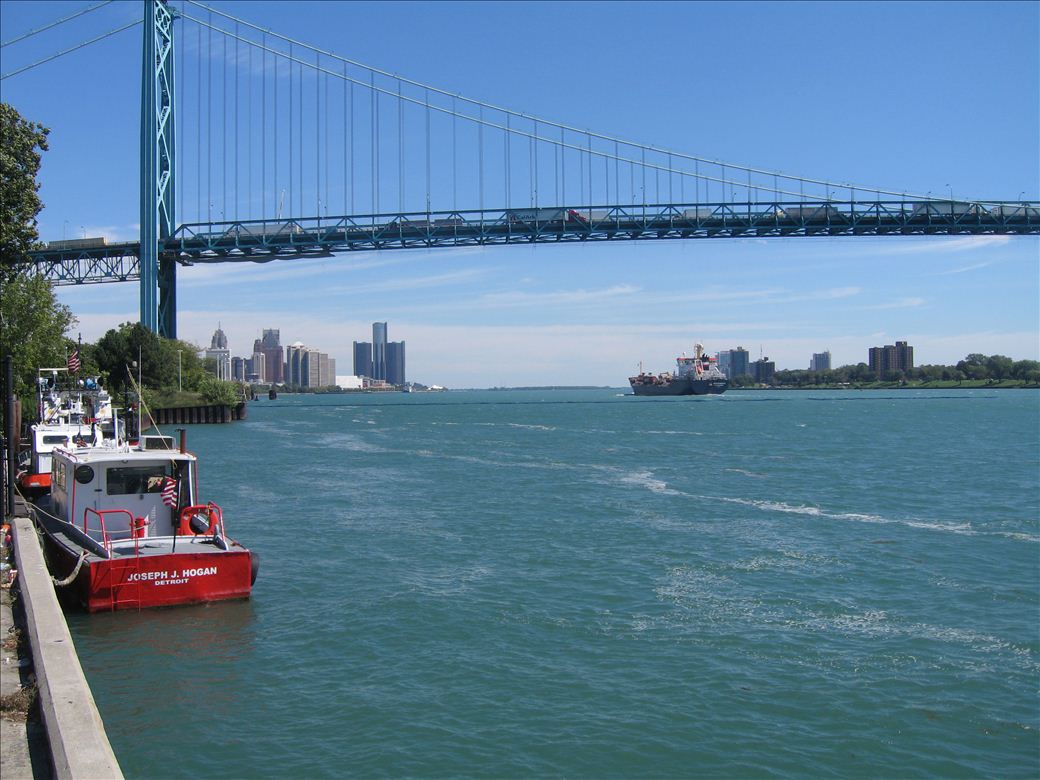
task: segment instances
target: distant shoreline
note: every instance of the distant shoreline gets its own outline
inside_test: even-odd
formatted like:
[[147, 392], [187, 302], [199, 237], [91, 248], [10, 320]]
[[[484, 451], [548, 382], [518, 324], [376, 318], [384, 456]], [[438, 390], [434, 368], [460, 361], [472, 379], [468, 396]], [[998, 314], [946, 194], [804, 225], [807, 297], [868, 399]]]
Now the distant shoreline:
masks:
[[952, 390], [961, 389], [965, 390], [984, 389], [1040, 389], [1040, 384], [1028, 383], [1023, 380], [1006, 380], [1000, 381], [984, 380], [940, 381], [902, 384], [898, 382], [861, 384], [827, 384], [798, 386], [792, 385], [767, 386], [763, 385], [750, 385], [743, 387], [730, 387], [727, 391], [748, 390], [760, 391], [767, 390], [846, 390], [851, 391], [874, 390]]

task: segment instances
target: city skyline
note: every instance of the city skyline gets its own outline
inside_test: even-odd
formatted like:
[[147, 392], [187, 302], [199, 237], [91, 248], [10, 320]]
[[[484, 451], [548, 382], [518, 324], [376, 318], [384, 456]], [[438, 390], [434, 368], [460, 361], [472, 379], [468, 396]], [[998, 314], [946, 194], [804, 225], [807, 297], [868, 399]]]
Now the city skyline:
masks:
[[[539, 6], [510, 4], [226, 4], [216, 6], [330, 50], [456, 91], [564, 122], [715, 159], [829, 179], [962, 198], [1040, 199], [1040, 108], [1029, 98], [1038, 92], [1037, 4], [1005, 2], [947, 4], [939, 15], [929, 3], [611, 4], [609, 14], [588, 14], [588, 4], [556, 3], [550, 29]], [[575, 384], [621, 385], [642, 361], [649, 371], [669, 370], [676, 356], [700, 341], [711, 354], [743, 345], [757, 358], [761, 350], [781, 368], [805, 369], [813, 354], [830, 351], [834, 366], [864, 362], [868, 347], [904, 340], [914, 345], [917, 364], [952, 364], [973, 352], [1040, 360], [1040, 287], [1036, 237], [741, 239], [354, 253], [333, 258], [183, 267], [178, 274], [178, 335], [201, 346], [210, 343], [216, 306], [228, 338], [242, 353], [272, 323], [307, 344], [320, 344], [343, 366], [352, 365], [350, 334], [364, 333], [375, 320], [392, 320], [396, 338], [410, 342], [409, 378], [455, 387]], [[4, 82], [4, 97], [27, 118], [53, 128], [41, 173], [41, 239], [93, 235], [132, 240], [137, 234], [137, 181], [137, 124], [107, 121], [112, 102], [138, 100], [139, 37], [128, 32]], [[57, 288], [58, 299], [72, 308], [85, 339], [94, 340], [121, 322], [138, 320], [139, 290], [135, 283]], [[63, 15], [60, 4], [0, 3], [0, 20], [12, 35]], [[140, 14], [139, 4], [116, 2], [94, 13], [101, 33]], [[886, 86], [884, 111], [848, 86], [850, 75], [866, 76]], [[600, 44], [621, 28], [642, 32], [652, 14], [666, 14], [672, 23], [627, 37], [620, 53]], [[345, 40], [338, 31], [361, 23], [400, 34]], [[935, 72], [939, 63], [957, 79], [932, 79], [924, 95], [909, 74]], [[790, 55], [801, 51], [822, 63], [808, 80]], [[688, 30], [734, 30], [690, 46]], [[84, 180], [105, 191], [105, 197], [83, 198]], [[47, 35], [78, 40], [70, 24]], [[3, 52], [14, 68], [22, 55], [14, 45]], [[467, 40], [444, 58], [444, 40]], [[39, 46], [60, 49], [65, 41], [41, 37]], [[104, 101], [95, 100], [96, 83], [109, 85]], [[516, 63], [523, 63], [524, 79], [513, 78]]]

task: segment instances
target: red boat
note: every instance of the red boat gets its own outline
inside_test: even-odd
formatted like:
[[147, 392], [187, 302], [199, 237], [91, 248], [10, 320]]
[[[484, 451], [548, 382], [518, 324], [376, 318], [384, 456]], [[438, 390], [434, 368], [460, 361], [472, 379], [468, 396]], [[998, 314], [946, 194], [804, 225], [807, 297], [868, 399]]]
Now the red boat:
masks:
[[111, 442], [85, 449], [56, 448], [52, 453], [51, 494], [36, 501], [31, 514], [44, 534], [48, 561], [57, 585], [91, 612], [187, 604], [249, 597], [258, 569], [258, 556], [227, 536], [221, 507], [198, 498], [197, 458], [186, 450], [183, 435], [179, 450], [170, 436], [144, 436], [136, 446]]

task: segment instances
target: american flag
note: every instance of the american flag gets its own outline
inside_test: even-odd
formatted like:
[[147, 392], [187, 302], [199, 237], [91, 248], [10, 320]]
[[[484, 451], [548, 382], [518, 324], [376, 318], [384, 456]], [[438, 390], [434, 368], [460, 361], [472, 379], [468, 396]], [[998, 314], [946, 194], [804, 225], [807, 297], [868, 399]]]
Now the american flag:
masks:
[[77, 373], [80, 369], [80, 361], [79, 350], [77, 347], [69, 357], [67, 361], [67, 368], [72, 373]]
[[161, 491], [163, 503], [171, 507], [176, 507], [177, 503], [177, 480], [171, 477], [165, 477]]

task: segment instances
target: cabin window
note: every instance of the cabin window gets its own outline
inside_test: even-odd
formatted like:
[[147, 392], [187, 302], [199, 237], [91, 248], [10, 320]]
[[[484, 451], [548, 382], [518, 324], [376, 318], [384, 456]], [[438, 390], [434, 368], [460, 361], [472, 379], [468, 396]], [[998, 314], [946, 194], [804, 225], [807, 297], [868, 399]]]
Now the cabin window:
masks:
[[168, 475], [167, 468], [163, 465], [153, 465], [149, 466], [117, 467], [107, 469], [107, 494], [112, 495], [119, 495], [157, 493], [161, 492], [164, 478]]
[[90, 465], [83, 464], [76, 467], [74, 474], [75, 480], [81, 484], [88, 484], [94, 480], [94, 470]]
[[66, 465], [58, 460], [54, 460], [52, 463], [52, 487], [65, 491], [66, 487]]
[[43, 435], [43, 444], [50, 445], [61, 444], [65, 444], [68, 442], [68, 438], [63, 435]]

